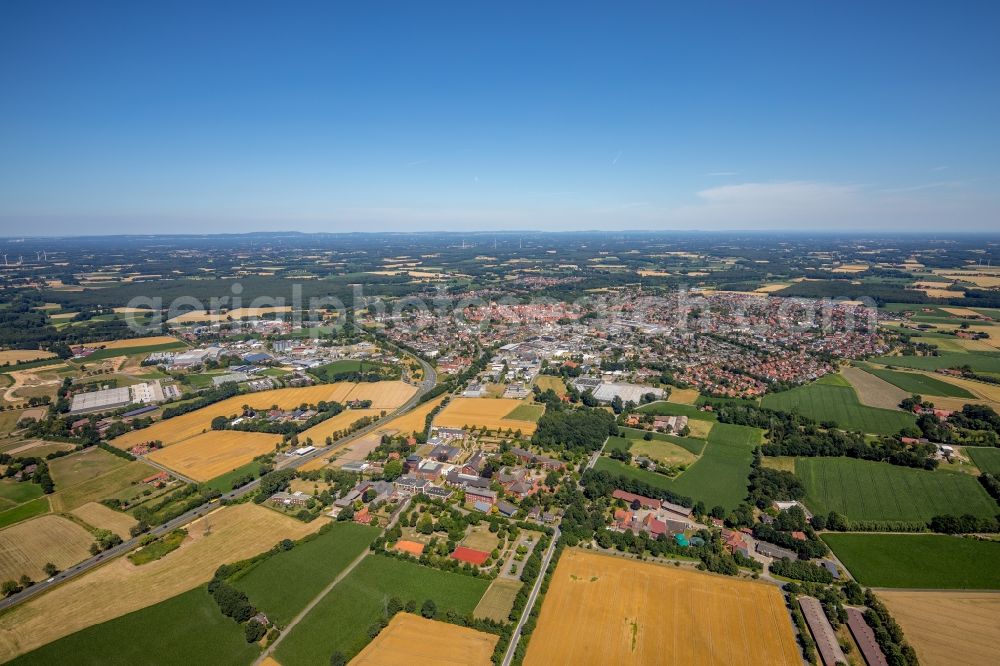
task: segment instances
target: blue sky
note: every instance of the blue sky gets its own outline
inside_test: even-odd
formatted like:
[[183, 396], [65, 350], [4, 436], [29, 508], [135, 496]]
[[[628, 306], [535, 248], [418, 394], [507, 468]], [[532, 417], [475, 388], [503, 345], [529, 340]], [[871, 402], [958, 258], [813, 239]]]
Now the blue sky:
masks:
[[308, 231], [482, 229], [783, 229], [995, 230], [1000, 219], [1000, 5], [994, 2], [852, 2], [522, 3], [163, 2], [57, 2], [9, 0], [0, 4], [0, 234], [295, 230]]

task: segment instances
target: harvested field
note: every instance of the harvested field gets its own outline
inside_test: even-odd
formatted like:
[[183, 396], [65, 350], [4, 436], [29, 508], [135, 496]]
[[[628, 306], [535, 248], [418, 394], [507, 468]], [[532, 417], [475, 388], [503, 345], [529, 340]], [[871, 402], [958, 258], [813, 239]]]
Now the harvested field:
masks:
[[523, 584], [519, 580], [497, 577], [489, 587], [473, 613], [473, 617], [489, 619], [499, 622], [509, 622], [509, 614], [517, 594]]
[[511, 420], [504, 417], [521, 404], [521, 400], [497, 398], [465, 398], [459, 397], [452, 399], [446, 407], [439, 413], [434, 422], [436, 426], [460, 428], [464, 426], [474, 426], [485, 427], [492, 430], [520, 429], [523, 434], [528, 435], [533, 434], [536, 428], [536, 423], [532, 421]]
[[562, 378], [558, 376], [548, 375], [538, 375], [534, 383], [543, 391], [550, 389], [552, 390], [561, 397], [567, 394], [567, 388]]
[[120, 349], [137, 347], [157, 346], [178, 343], [182, 342], [178, 338], [171, 336], [151, 336], [153, 337], [132, 338], [134, 339], [105, 341], [93, 343], [86, 343], [86, 347], [101, 347], [105, 349]]
[[498, 636], [451, 624], [428, 619], [408, 613], [397, 613], [387, 627], [350, 662], [350, 666], [431, 666], [452, 664], [457, 665], [487, 665], [492, 663], [491, 658]]
[[423, 432], [427, 415], [443, 401], [447, 396], [443, 396], [430, 400], [418, 406], [406, 413], [391, 420], [386, 422], [379, 428], [379, 432], [397, 432], [401, 434], [409, 434], [415, 432]]
[[55, 353], [39, 350], [4, 350], [0, 352], [0, 365], [21, 363], [50, 358], [54, 357]]
[[880, 590], [878, 595], [901, 626], [908, 641], [914, 648], [921, 663], [930, 666], [974, 666], [1000, 662], [1000, 593], [944, 591], [900, 591]]
[[531, 635], [524, 661], [525, 665], [562, 663], [639, 664], [760, 664], [798, 666], [802, 662], [781, 593], [775, 586], [596, 554], [569, 548], [562, 555], [545, 598], [535, 631]]
[[281, 439], [281, 435], [227, 430], [211, 431], [193, 437], [175, 445], [154, 451], [148, 455], [149, 459], [194, 480], [202, 482], [210, 480], [234, 469], [250, 462], [257, 456], [273, 451]]
[[979, 317], [979, 313], [974, 310], [968, 308], [954, 307], [951, 308], [947, 307], [942, 307], [941, 310], [949, 314], [959, 317]]
[[847, 366], [842, 369], [841, 373], [853, 387], [861, 404], [871, 407], [886, 409], [898, 409], [899, 403], [911, 394], [881, 378], [854, 366]]
[[382, 381], [380, 382], [359, 382], [348, 395], [345, 400], [372, 400], [371, 408], [393, 410], [403, 405], [418, 392], [418, 388], [401, 381]]
[[[0, 661], [6, 661], [17, 655], [87, 627], [157, 603], [208, 582], [221, 564], [249, 557], [268, 549], [283, 538], [297, 539], [319, 528], [325, 521], [317, 520], [307, 524], [260, 506], [250, 503], [223, 508], [188, 526], [189, 536], [181, 547], [158, 560], [137, 567], [122, 557], [75, 579], [69, 581], [0, 615]], [[211, 533], [205, 534], [206, 519], [211, 527]]]
[[44, 515], [22, 522], [0, 531], [0, 580], [18, 580], [23, 573], [36, 581], [49, 577], [43, 571], [44, 564], [51, 562], [62, 570], [89, 557], [89, 548], [93, 540], [92, 535], [74, 522], [55, 515]]
[[210, 313], [206, 310], [193, 310], [167, 320], [167, 324], [178, 324], [202, 322], [212, 322], [237, 321], [246, 317], [258, 317], [268, 314], [290, 312], [292, 306], [270, 306], [266, 307], [249, 307], [232, 309], [225, 313]]
[[693, 405], [700, 396], [700, 392], [696, 389], [685, 389], [673, 388], [667, 401], [679, 404]]
[[50, 470], [56, 485], [56, 492], [50, 496], [53, 511], [70, 511], [87, 503], [101, 500], [115, 495], [132, 485], [157, 472], [156, 469], [140, 461], [129, 461], [119, 458], [97, 448], [93, 448], [80, 453], [56, 459], [50, 462]]
[[299, 434], [299, 441], [304, 443], [311, 438], [314, 444], [321, 445], [325, 442], [326, 438], [335, 432], [345, 430], [356, 422], [366, 417], [377, 417], [385, 410], [379, 409], [348, 409], [333, 417]]
[[243, 405], [261, 408], [266, 408], [275, 405], [282, 409], [293, 409], [304, 403], [316, 404], [320, 401], [333, 401], [342, 402], [355, 385], [351, 381], [298, 388], [282, 388], [246, 395], [238, 395], [198, 410], [163, 421], [158, 422], [147, 428], [126, 433], [110, 442], [115, 446], [124, 449], [151, 440], [159, 440], [168, 446], [202, 433], [211, 429], [211, 420], [218, 416], [234, 416], [239, 414]]
[[136, 520], [128, 514], [111, 509], [97, 502], [90, 502], [71, 511], [74, 515], [92, 527], [109, 530], [126, 540], [130, 538], [130, 529], [137, 524]]
[[923, 372], [894, 370], [873, 366], [866, 366], [865, 371], [893, 385], [906, 393], [927, 396], [941, 396], [973, 399], [977, 397], [966, 389]]
[[1000, 403], [1000, 385], [990, 384], [962, 378], [938, 374], [933, 374], [927, 373], [927, 376], [962, 389], [983, 400], [996, 403]]

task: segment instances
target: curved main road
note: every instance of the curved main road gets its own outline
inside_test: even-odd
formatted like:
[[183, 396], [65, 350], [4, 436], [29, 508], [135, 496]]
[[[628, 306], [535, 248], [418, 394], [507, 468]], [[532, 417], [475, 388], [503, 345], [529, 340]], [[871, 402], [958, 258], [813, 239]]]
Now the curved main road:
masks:
[[[216, 499], [191, 510], [172, 520], [153, 528], [139, 537], [133, 538], [75, 565], [47, 580], [37, 583], [0, 601], [0, 611], [25, 601], [59, 584], [84, 573], [138, 547], [140, 539], [148, 534], [160, 536], [189, 523], [222, 506], [223, 502], [241, 497], [255, 490], [259, 484], [259, 478]], [[387, 421], [409, 411], [418, 405], [421, 397], [435, 386], [437, 379], [436, 371], [422, 359], [416, 357], [423, 369], [423, 379], [418, 386], [419, 390], [408, 401], [385, 417], [339, 440], [327, 447], [322, 447], [303, 456], [297, 456], [280, 465], [279, 469], [295, 469], [311, 461], [329, 454], [374, 431]]]

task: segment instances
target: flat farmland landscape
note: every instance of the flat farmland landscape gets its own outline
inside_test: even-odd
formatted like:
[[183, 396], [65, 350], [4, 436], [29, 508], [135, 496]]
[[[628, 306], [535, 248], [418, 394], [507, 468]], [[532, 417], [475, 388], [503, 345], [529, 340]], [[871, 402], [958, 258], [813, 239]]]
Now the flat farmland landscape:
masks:
[[1000, 589], [1000, 542], [977, 540], [973, 538], [931, 534], [828, 533], [821, 537], [861, 584], [874, 587], [932, 589]]
[[977, 666], [1000, 662], [1000, 592], [880, 590], [877, 595], [886, 605], [903, 630], [908, 641], [914, 648], [921, 663], [927, 666]]
[[140, 566], [133, 565], [127, 558], [121, 557], [25, 602], [0, 615], [0, 661], [6, 661], [17, 655], [90, 626], [160, 602], [206, 583], [220, 565], [255, 555], [268, 549], [283, 538], [298, 539], [318, 529], [323, 521], [305, 523], [251, 503], [225, 507], [187, 526], [189, 536], [179, 548], [160, 559]]
[[945, 514], [960, 515], [967, 513], [982, 517], [992, 517], [997, 512], [996, 504], [974, 477], [968, 475], [903, 467], [881, 462], [866, 461], [849, 458], [800, 458], [796, 459], [795, 471], [806, 487], [806, 503], [813, 512], [823, 515], [835, 510], [853, 520], [892, 521], [929, 521], [933, 516]]
[[81, 526], [63, 517], [54, 515], [43, 515], [0, 530], [0, 581], [17, 580], [24, 574], [36, 581], [43, 580], [49, 576], [42, 571], [45, 564], [51, 562], [62, 570], [89, 557], [89, 547], [94, 540], [91, 534]]
[[1000, 448], [988, 447], [965, 447], [964, 451], [966, 452], [979, 469], [983, 472], [992, 474], [996, 476], [1000, 476]]
[[492, 663], [491, 657], [499, 636], [443, 622], [428, 619], [409, 613], [397, 613], [387, 627], [350, 662], [352, 666], [435, 666], [439, 665], [470, 666], [487, 666]]
[[517, 420], [506, 417], [522, 404], [522, 400], [498, 398], [468, 398], [458, 397], [452, 399], [446, 407], [435, 418], [434, 425], [438, 426], [460, 428], [464, 426], [476, 426], [496, 430], [519, 430], [526, 435], [533, 434], [537, 426], [536, 421]]
[[416, 389], [401, 382], [381, 382], [369, 383], [359, 388], [351, 381], [297, 388], [283, 388], [235, 396], [198, 410], [155, 423], [147, 428], [131, 431], [111, 441], [112, 445], [125, 449], [150, 440], [161, 440], [165, 446], [172, 445], [211, 429], [211, 419], [220, 416], [234, 416], [240, 413], [244, 404], [259, 409], [266, 409], [276, 405], [279, 409], [294, 409], [304, 403], [315, 404], [321, 401], [343, 402], [349, 399], [373, 399], [373, 408], [392, 409], [406, 402]]
[[799, 666], [802, 662], [781, 593], [775, 586], [597, 554], [569, 548], [562, 555], [547, 591], [535, 631], [530, 636], [524, 663], [529, 666], [563, 663], [590, 664], [734, 664]]
[[273, 451], [281, 439], [281, 435], [230, 430], [211, 431], [197, 435], [171, 446], [155, 450], [148, 455], [149, 459], [194, 480], [204, 482], [212, 479], [252, 461], [254, 457]]
[[131, 515], [109, 508], [97, 502], [89, 502], [71, 511], [73, 515], [88, 524], [96, 528], [109, 530], [126, 540], [130, 538], [130, 529], [138, 523]]
[[349, 656], [359, 653], [369, 641], [367, 630], [384, 613], [384, 604], [389, 597], [395, 596], [404, 601], [416, 601], [418, 609], [425, 599], [434, 599], [440, 614], [450, 610], [462, 615], [471, 614], [490, 583], [486, 580], [426, 567], [415, 563], [376, 555], [367, 557], [343, 580], [328, 593], [287, 635], [276, 651], [275, 658], [284, 666], [312, 666], [329, 662], [330, 654], [339, 650]]
[[765, 395], [761, 402], [762, 407], [788, 412], [796, 410], [805, 416], [818, 421], [833, 421], [842, 429], [878, 434], [893, 434], [906, 427], [914, 425], [917, 419], [911, 414], [897, 410], [872, 407], [862, 404], [853, 387], [824, 383], [822, 379], [817, 382], [785, 391]]

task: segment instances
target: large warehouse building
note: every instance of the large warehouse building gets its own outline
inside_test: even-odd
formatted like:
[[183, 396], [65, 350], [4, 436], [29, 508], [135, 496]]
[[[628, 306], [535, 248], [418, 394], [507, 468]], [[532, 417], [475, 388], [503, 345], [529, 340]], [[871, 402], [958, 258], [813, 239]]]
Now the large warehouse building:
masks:
[[161, 402], [165, 399], [164, 391], [159, 381], [141, 383], [129, 387], [113, 388], [75, 394], [72, 399], [70, 413], [75, 414], [91, 413], [116, 409], [131, 404], [153, 404]]

